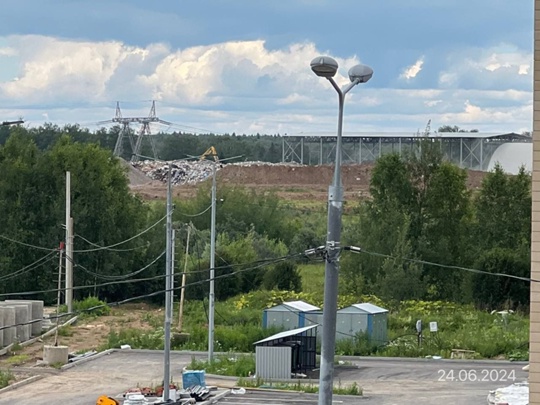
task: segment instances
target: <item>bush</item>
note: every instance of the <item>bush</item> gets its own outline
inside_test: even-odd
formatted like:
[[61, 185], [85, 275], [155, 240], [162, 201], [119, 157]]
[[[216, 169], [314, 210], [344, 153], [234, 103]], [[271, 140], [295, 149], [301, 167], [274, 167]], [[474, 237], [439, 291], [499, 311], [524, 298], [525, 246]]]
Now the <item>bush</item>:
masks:
[[109, 315], [111, 310], [109, 306], [105, 302], [94, 296], [90, 296], [81, 301], [73, 300], [73, 309], [75, 312], [79, 312], [83, 315], [87, 316], [94, 317]]
[[9, 384], [14, 378], [13, 374], [8, 370], [9, 371], [4, 371], [0, 370], [0, 389], [5, 387], [9, 385]]

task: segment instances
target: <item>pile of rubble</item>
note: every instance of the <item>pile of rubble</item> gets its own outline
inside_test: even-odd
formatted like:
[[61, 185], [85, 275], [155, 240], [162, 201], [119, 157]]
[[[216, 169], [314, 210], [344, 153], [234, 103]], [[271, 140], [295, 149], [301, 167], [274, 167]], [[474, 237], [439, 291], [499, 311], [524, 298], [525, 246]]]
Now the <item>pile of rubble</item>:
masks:
[[[213, 166], [215, 163], [207, 160], [197, 161], [176, 160], [174, 161], [156, 161], [147, 160], [138, 162], [132, 162], [132, 165], [144, 173], [153, 180], [157, 180], [163, 182], [167, 182], [169, 167], [171, 168], [171, 181], [172, 185], [196, 184], [203, 181], [212, 176]], [[217, 164], [216, 170], [220, 169], [221, 165]]]

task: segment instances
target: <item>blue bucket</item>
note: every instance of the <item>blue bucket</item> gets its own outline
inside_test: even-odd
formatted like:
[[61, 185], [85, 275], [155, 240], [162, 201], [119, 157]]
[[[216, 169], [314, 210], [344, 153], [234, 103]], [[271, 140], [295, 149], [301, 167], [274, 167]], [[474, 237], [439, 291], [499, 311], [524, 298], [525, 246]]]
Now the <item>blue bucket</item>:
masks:
[[187, 370], [182, 373], [182, 378], [183, 388], [186, 389], [192, 386], [201, 386], [206, 387], [205, 380], [205, 370]]

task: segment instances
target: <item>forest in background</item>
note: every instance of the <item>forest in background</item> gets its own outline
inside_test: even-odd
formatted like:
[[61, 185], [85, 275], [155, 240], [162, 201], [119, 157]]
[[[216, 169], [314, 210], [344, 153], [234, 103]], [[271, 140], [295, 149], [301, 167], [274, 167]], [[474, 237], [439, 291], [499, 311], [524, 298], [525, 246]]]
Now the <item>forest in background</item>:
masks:
[[[489, 275], [499, 273], [528, 278], [530, 273], [531, 176], [523, 170], [517, 176], [507, 176], [499, 166], [487, 175], [478, 190], [467, 189], [467, 172], [443, 160], [437, 142], [425, 142], [415, 155], [406, 158], [386, 154], [375, 164], [370, 185], [370, 199], [360, 201], [343, 218], [343, 244], [361, 247], [363, 253], [342, 252], [340, 293], [354, 295], [373, 294], [389, 302], [411, 299], [440, 300], [474, 304], [481, 309], [525, 308], [529, 301], [529, 283], [520, 279]], [[151, 295], [163, 287], [165, 236], [164, 223], [165, 207], [163, 202], [146, 203], [131, 194], [123, 168], [111, 152], [116, 136], [115, 129], [90, 132], [77, 126], [59, 127], [48, 125], [38, 128], [0, 128], [0, 293], [14, 299], [24, 292], [37, 291], [29, 297], [54, 301], [58, 271], [57, 248], [63, 239], [65, 171], [71, 171], [75, 238], [75, 297], [95, 295], [110, 302], [136, 296]], [[302, 254], [308, 248], [324, 245], [326, 233], [326, 208], [307, 209], [279, 199], [275, 194], [221, 185], [218, 190], [216, 275], [216, 296], [223, 300], [238, 294], [260, 289], [300, 290], [301, 286], [297, 266], [308, 261]], [[210, 202], [209, 184], [203, 184], [194, 199], [175, 201], [174, 222], [177, 229], [177, 260], [182, 261], [186, 240], [186, 224], [191, 222], [194, 228], [190, 242], [188, 299], [204, 299], [208, 287]], [[281, 159], [280, 139], [270, 136], [231, 136], [176, 134], [158, 143], [160, 151], [171, 153], [166, 158], [180, 158], [183, 153], [198, 155], [209, 146], [217, 146], [223, 156], [245, 155], [248, 160], [272, 160], [270, 150], [274, 147]], [[103, 248], [131, 238], [140, 236], [118, 246]], [[156, 294], [150, 298], [163, 301], [162, 295]]]

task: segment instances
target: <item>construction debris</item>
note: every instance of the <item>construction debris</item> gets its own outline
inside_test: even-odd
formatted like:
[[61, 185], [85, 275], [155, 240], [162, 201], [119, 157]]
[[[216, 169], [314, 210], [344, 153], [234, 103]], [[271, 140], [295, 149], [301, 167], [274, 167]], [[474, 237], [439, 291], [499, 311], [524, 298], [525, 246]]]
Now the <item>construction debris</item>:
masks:
[[[172, 185], [196, 184], [205, 180], [212, 175], [213, 167], [214, 163], [207, 161], [195, 161], [177, 160], [168, 162], [160, 161], [154, 161], [146, 160], [139, 162], [132, 162], [133, 166], [140, 170], [152, 179], [157, 181], [166, 182], [168, 177], [169, 167], [171, 167], [171, 181]], [[220, 170], [220, 165], [216, 165], [216, 170]]]

